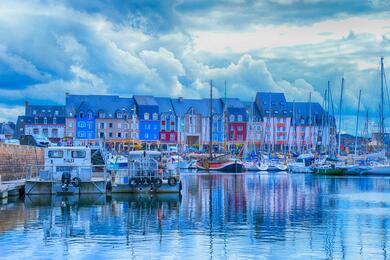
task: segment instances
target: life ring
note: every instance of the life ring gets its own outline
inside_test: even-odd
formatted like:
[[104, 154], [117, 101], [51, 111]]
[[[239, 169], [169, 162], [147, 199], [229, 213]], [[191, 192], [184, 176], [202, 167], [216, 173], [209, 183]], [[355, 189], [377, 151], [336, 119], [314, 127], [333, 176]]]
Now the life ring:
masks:
[[135, 177], [131, 177], [133, 178], [130, 178], [129, 182], [129, 186], [133, 188], [137, 187], [139, 185], [140, 181], [140, 179]]
[[141, 180], [141, 185], [146, 187], [150, 185], [151, 183], [151, 179], [148, 177], [143, 177]]
[[77, 188], [78, 187], [80, 186], [81, 180], [79, 177], [74, 177], [72, 180], [72, 185]]
[[176, 178], [174, 177], [169, 177], [168, 180], [168, 184], [171, 186], [175, 186], [177, 182]]
[[153, 181], [153, 185], [156, 189], [157, 188], [161, 187], [162, 183], [162, 180], [159, 178], [154, 178]]

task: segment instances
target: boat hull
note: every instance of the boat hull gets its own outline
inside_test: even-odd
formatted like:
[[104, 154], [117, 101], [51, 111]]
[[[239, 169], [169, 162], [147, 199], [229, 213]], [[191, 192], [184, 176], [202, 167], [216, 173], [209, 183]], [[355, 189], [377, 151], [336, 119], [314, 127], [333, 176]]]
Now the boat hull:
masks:
[[246, 170], [244, 165], [242, 163], [232, 161], [234, 162], [209, 162], [208, 165], [204, 163], [200, 162], [197, 163], [197, 169], [201, 171], [215, 171], [226, 172], [230, 173], [243, 172]]

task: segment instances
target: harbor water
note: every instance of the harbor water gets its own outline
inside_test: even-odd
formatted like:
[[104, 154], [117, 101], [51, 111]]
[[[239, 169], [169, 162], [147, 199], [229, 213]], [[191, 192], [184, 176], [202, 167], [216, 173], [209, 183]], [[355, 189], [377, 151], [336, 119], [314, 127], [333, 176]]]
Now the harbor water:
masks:
[[154, 196], [123, 195], [43, 196], [27, 196], [23, 199], [9, 198], [0, 205], [0, 259], [288, 259], [390, 259], [390, 177], [334, 177], [305, 174], [271, 173], [209, 174], [182, 173], [183, 186], [182, 195], [169, 194]]

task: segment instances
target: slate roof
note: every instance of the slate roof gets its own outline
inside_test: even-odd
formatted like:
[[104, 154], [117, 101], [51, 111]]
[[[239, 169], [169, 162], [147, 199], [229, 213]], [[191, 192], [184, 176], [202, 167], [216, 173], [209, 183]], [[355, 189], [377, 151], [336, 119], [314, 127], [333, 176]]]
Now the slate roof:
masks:
[[131, 111], [134, 107], [134, 102], [133, 98], [123, 98], [118, 96], [112, 95], [66, 95], [66, 117], [74, 117], [79, 111], [88, 112], [92, 112], [96, 118], [99, 112], [103, 112], [106, 113], [106, 118], [114, 118], [116, 112], [125, 112], [131, 115]]
[[[65, 106], [59, 105], [27, 105], [25, 108], [25, 115], [28, 116], [48, 117], [57, 116], [55, 117], [65, 116]], [[58, 115], [55, 115], [55, 111], [58, 111]], [[34, 111], [36, 112], [35, 116], [33, 112]]]
[[188, 99], [179, 98], [175, 99], [171, 99], [172, 104], [174, 109], [177, 116], [183, 116], [188, 113], [191, 108], [194, 108], [196, 114], [200, 114], [204, 117], [209, 116], [209, 104], [206, 99]]
[[156, 97], [155, 99], [157, 103], [159, 108], [159, 112], [162, 113], [173, 113], [175, 112], [171, 102], [171, 98], [167, 97]]
[[135, 102], [140, 106], [158, 106], [158, 104], [155, 98], [156, 97], [145, 95], [134, 95]]

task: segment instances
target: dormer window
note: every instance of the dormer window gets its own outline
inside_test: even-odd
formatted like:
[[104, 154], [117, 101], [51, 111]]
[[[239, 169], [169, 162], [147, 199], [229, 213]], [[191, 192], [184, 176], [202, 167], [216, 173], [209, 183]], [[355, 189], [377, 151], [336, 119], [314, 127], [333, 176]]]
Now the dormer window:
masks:
[[280, 113], [276, 110], [273, 112], [276, 114]]
[[235, 116], [234, 115], [230, 115], [229, 120], [229, 121], [233, 122], [235, 120]]
[[117, 112], [116, 114], [116, 118], [120, 119], [123, 118], [123, 114], [121, 112]]
[[53, 124], [54, 124], [58, 123], [56, 121], [56, 117], [53, 117]]
[[47, 117], [44, 117], [44, 124], [47, 124]]
[[36, 116], [34, 119], [34, 123], [37, 124], [38, 124], [38, 118]]
[[57, 110], [56, 109], [54, 113], [57, 117], [59, 115], [59, 111]]
[[90, 121], [92, 118], [92, 112], [88, 112], [87, 116]]
[[84, 112], [80, 112], [79, 114], [79, 118], [82, 119], [83, 119], [84, 114], [82, 113]]
[[153, 113], [153, 120], [158, 120], [158, 114], [157, 113]]
[[99, 112], [98, 114], [99, 118], [105, 118], [105, 113], [103, 112]]
[[164, 121], [166, 120], [165, 115], [163, 113], [161, 116], [161, 120]]
[[33, 115], [36, 115], [36, 110], [33, 110]]
[[144, 120], [149, 120], [149, 113], [144, 113]]
[[242, 115], [238, 115], [237, 117], [237, 121], [240, 122], [242, 122], [243, 118]]

